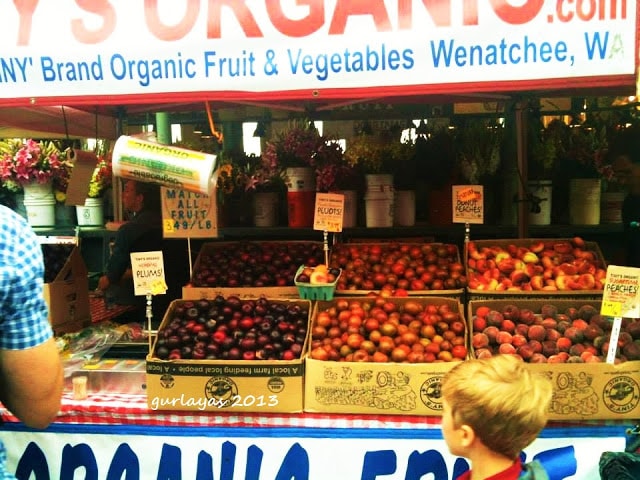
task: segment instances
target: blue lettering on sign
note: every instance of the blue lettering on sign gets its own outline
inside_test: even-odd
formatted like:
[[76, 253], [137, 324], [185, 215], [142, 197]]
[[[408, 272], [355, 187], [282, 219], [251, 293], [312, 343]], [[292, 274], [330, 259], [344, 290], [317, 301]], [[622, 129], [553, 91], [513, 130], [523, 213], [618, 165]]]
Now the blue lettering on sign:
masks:
[[593, 60], [597, 56], [600, 60], [604, 59], [606, 54], [609, 40], [609, 32], [605, 32], [604, 36], [601, 37], [600, 32], [595, 32], [592, 37], [588, 32], [585, 32], [584, 37], [587, 51], [587, 55], [589, 60]]
[[386, 450], [380, 451], [367, 452], [364, 457], [361, 480], [376, 480], [378, 475], [386, 475], [394, 473], [397, 467], [396, 454], [393, 450]]
[[[450, 477], [444, 457], [439, 451], [431, 449], [423, 452], [413, 451], [407, 461], [405, 480], [419, 480], [430, 473], [434, 480], [454, 479], [470, 468], [467, 460], [456, 458]], [[89, 444], [81, 443], [74, 446], [67, 444], [62, 449], [61, 471], [58, 478], [62, 480], [81, 478], [85, 480], [96, 480], [100, 477], [96, 458]], [[551, 480], [563, 480], [577, 474], [577, 462], [573, 445], [541, 452], [533, 457], [540, 461], [548, 472]], [[45, 454], [35, 442], [29, 442], [18, 462], [16, 472], [17, 480], [50, 480], [49, 468]], [[141, 480], [139, 458], [127, 443], [122, 443], [117, 448], [113, 456], [105, 480]], [[309, 453], [298, 443], [294, 443], [286, 453], [274, 480], [308, 480], [310, 471]], [[394, 474], [398, 471], [397, 453], [392, 450], [365, 451], [361, 473], [361, 480], [377, 480], [379, 476]], [[162, 448], [156, 478], [160, 480], [181, 480], [183, 475], [182, 468], [182, 452], [180, 447], [164, 443]], [[234, 480], [237, 446], [226, 440], [221, 447], [219, 480]], [[248, 447], [246, 467], [243, 479], [248, 480], [260, 480], [264, 453], [258, 446], [252, 445]], [[196, 480], [215, 480], [213, 456], [202, 449], [198, 454]], [[526, 461], [524, 452], [520, 457]], [[85, 477], [77, 476], [83, 472]]]
[[38, 480], [50, 480], [49, 471], [46, 457], [44, 453], [35, 442], [30, 442], [25, 449], [25, 450], [18, 463], [16, 470], [16, 477], [19, 479], [29, 479], [32, 475]]
[[128, 444], [120, 444], [117, 448], [107, 474], [106, 480], [121, 480], [123, 477], [123, 473], [127, 473], [123, 480], [136, 480], [140, 478], [140, 467], [138, 458], [135, 453]]

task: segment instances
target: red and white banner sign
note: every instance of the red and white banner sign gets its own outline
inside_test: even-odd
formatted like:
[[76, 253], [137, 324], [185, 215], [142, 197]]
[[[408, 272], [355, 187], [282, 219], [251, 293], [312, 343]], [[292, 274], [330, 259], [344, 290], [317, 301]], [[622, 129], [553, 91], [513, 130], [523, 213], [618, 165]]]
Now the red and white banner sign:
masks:
[[339, 92], [442, 91], [454, 92], [464, 84], [494, 92], [498, 81], [505, 86], [523, 84], [578, 86], [585, 81], [634, 84], [637, 46], [637, 5], [635, 0], [298, 0], [43, 0], [0, 2], [3, 30], [0, 53], [0, 105], [52, 102], [56, 98], [90, 98], [110, 102], [166, 94], [165, 99], [202, 99], [202, 92], [217, 93], [216, 98], [228, 99], [286, 92], [291, 96], [337, 96]]

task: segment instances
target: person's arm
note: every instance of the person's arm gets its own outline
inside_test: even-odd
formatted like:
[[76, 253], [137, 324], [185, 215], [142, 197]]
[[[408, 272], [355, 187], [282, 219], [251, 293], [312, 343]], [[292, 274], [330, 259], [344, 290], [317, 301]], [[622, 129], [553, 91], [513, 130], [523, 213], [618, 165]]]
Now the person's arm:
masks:
[[115, 239], [112, 253], [107, 263], [105, 274], [98, 280], [98, 289], [105, 290], [112, 284], [117, 284], [121, 282], [127, 270], [130, 266], [130, 252], [131, 248], [130, 235], [129, 231], [130, 227], [125, 224], [118, 230]]
[[54, 420], [60, 408], [63, 383], [63, 371], [55, 340], [51, 338], [40, 345], [24, 350], [0, 350], [0, 382], [3, 386], [1, 396], [3, 404], [18, 418], [29, 427], [36, 428], [44, 428]]
[[43, 295], [44, 266], [41, 248], [35, 235], [26, 225], [20, 230], [16, 230], [15, 235], [2, 249], [2, 276], [0, 280], [1, 303], [0, 320], [0, 400], [16, 417], [30, 427], [44, 428], [54, 419], [60, 407], [63, 384], [63, 372], [61, 360], [53, 336], [53, 332], [48, 319], [48, 308]]

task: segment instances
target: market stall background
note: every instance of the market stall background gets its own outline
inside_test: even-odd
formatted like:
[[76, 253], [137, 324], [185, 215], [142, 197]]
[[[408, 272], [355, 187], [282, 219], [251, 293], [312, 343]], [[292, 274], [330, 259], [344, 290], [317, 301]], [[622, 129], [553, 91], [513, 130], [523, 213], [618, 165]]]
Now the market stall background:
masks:
[[[73, 2], [41, 2], [34, 6], [2, 4], [0, 12], [7, 20], [0, 65], [0, 104], [12, 116], [1, 123], [36, 133], [116, 138], [126, 118], [162, 111], [182, 116], [201, 109], [208, 100], [215, 111], [245, 108], [271, 108], [295, 114], [319, 113], [358, 103], [376, 102], [428, 104], [493, 100], [516, 101], [521, 94], [570, 95], [604, 94], [635, 95], [638, 60], [638, 4], [629, 0], [597, 2], [547, 2], [530, 0], [517, 6], [505, 2], [474, 5], [449, 2], [357, 2], [315, 0], [302, 7], [276, 5], [270, 2], [236, 3], [223, 2], [149, 3], [125, 6], [124, 2], [99, 4], [88, 9]], [[288, 416], [171, 415], [149, 412], [143, 397], [91, 398], [80, 406], [67, 397], [60, 420], [44, 433], [22, 432], [20, 426], [8, 422], [1, 431], [6, 443], [11, 445], [10, 462], [16, 466], [31, 444], [47, 452], [39, 457], [52, 472], [72, 472], [82, 461], [104, 476], [121, 445], [134, 445], [128, 459], [141, 458], [151, 437], [156, 447], [141, 463], [142, 478], [161, 470], [163, 454], [177, 444], [177, 452], [194, 452], [194, 437], [185, 438], [173, 425], [200, 425], [193, 433], [207, 437], [216, 444], [187, 460], [182, 472], [202, 468], [226, 448], [224, 437], [244, 452], [236, 458], [250, 476], [297, 473], [283, 466], [283, 453], [302, 445], [315, 469], [322, 462], [322, 473], [312, 472], [307, 478], [324, 478], [329, 467], [323, 457], [328, 439], [347, 470], [332, 472], [336, 478], [366, 478], [395, 473], [397, 478], [419, 478], [419, 471], [408, 472], [414, 450], [429, 452], [447, 465], [437, 473], [446, 479], [455, 467], [441, 440], [438, 419], [351, 418], [304, 414]], [[624, 426], [553, 426], [532, 446], [531, 455], [556, 448], [572, 447], [578, 466], [575, 478], [595, 478], [597, 459], [588, 452], [624, 449]], [[370, 471], [365, 466], [368, 451], [381, 451], [386, 467], [372, 461]], [[119, 432], [81, 424], [106, 421], [117, 423]], [[64, 26], [50, 36], [51, 18]], [[264, 451], [275, 461], [259, 465]], [[233, 466], [219, 469], [233, 479]], [[415, 447], [415, 441], [424, 442], [424, 449]], [[89, 456], [75, 457], [82, 450]], [[224, 422], [224, 428], [210, 426]]]

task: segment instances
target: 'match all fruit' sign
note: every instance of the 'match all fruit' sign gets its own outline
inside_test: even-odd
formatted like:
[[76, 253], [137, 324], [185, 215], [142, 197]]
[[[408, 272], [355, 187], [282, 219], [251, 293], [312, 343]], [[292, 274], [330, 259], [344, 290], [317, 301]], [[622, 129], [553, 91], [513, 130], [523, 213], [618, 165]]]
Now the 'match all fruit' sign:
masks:
[[[634, 85], [637, 62], [637, 4], [634, 0], [558, 1], [529, 0], [509, 1], [306, 0], [302, 2], [205, 0], [182, 2], [117, 2], [106, 0], [87, 2], [65, 0], [32, 2], [0, 2], [0, 16], [3, 20], [3, 48], [0, 54], [0, 106], [58, 103], [63, 98], [88, 98], [106, 103], [123, 103], [122, 95], [130, 102], [151, 96], [164, 101], [201, 101], [203, 92], [215, 92], [217, 100], [281, 98], [305, 98], [366, 97], [376, 92], [390, 94], [527, 90], [536, 85], [551, 89], [592, 85], [611, 86]], [[56, 35], [51, 35], [51, 25], [56, 25]]]

